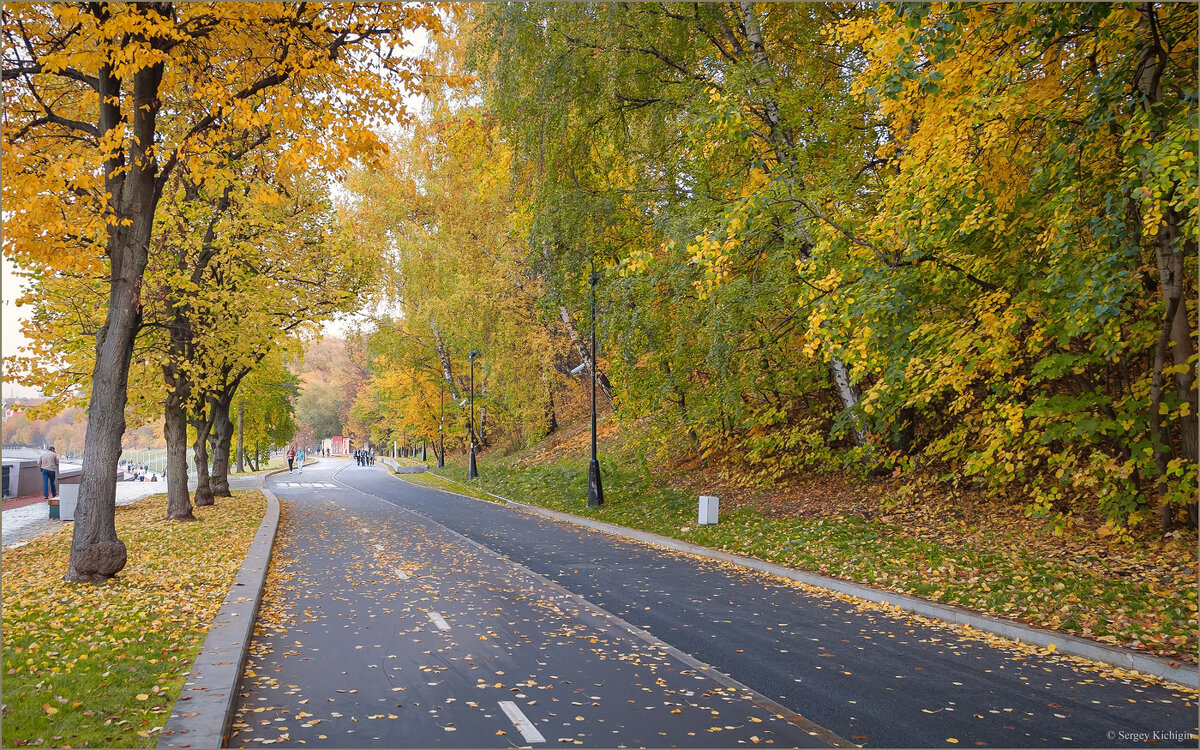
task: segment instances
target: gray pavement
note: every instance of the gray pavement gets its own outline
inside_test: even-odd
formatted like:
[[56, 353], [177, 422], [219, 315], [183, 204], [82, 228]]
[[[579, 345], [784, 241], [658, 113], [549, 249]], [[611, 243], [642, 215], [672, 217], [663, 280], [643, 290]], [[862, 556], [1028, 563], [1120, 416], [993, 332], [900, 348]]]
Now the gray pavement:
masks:
[[1146, 682], [1118, 670], [1086, 670], [1067, 659], [1019, 650], [945, 626], [864, 606], [799, 584], [723, 562], [704, 560], [502, 506], [411, 485], [406, 487], [385, 473], [352, 467], [336, 479], [463, 534], [719, 670], [844, 738], [872, 746], [1131, 746], [1159, 732], [1159, 744], [1195, 746], [1196, 721], [1195, 691]]
[[726, 747], [738, 745], [821, 746], [850, 744], [827, 730], [691, 660], [590, 605], [580, 597], [442, 526], [371, 495], [349, 489], [340, 477], [353, 471], [389, 479], [384, 467], [358, 467], [343, 462], [344, 472], [306, 470], [303, 477], [279, 475], [269, 484], [285, 503], [270, 591], [278, 598], [265, 602], [240, 690], [229, 746], [272, 744], [342, 747], [503, 747], [547, 744], [598, 747], [648, 746]]
[[[52, 532], [72, 522], [49, 519], [49, 509], [46, 502], [39, 502], [17, 508], [4, 510], [0, 519], [0, 544], [6, 548], [21, 545], [38, 536]], [[146, 497], [167, 492], [167, 482], [163, 480], [155, 482], [118, 482], [116, 486], [116, 505], [122, 506], [134, 503]], [[255, 489], [262, 486], [263, 476], [232, 477], [230, 483], [231, 489]], [[189, 485], [189, 489], [195, 489], [194, 479]]]

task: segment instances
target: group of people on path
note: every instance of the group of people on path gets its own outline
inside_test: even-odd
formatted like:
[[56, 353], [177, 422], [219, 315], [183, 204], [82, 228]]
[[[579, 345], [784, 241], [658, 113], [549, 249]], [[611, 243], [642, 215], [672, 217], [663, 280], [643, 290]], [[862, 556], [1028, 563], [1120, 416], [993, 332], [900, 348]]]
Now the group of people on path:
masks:
[[303, 447], [297, 449], [293, 446], [289, 446], [286, 453], [289, 474], [295, 469], [302, 475], [306, 454]]
[[374, 466], [375, 456], [374, 450], [358, 449], [353, 454], [359, 466]]

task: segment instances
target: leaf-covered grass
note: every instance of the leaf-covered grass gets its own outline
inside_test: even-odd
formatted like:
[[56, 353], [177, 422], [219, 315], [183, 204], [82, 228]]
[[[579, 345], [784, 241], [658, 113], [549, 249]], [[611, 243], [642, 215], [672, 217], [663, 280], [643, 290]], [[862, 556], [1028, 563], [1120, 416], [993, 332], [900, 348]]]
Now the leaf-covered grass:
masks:
[[[1196, 549], [1184, 539], [1165, 539], [1134, 546], [1062, 540], [1049, 533], [1031, 532], [1032, 524], [979, 528], [933, 517], [926, 523], [893, 523], [846, 514], [800, 517], [770, 513], [754, 507], [722, 504], [719, 525], [697, 526], [697, 495], [663, 486], [635, 462], [601, 456], [606, 504], [598, 508], [587, 507], [587, 461], [582, 457], [533, 464], [500, 459], [481, 462], [479, 488], [507, 498], [652, 532], [690, 542], [965, 607], [1016, 620], [1194, 662], [1197, 645]], [[439, 473], [465, 483], [466, 468], [451, 463]]]
[[162, 494], [116, 509], [116, 530], [128, 549], [128, 564], [112, 581], [100, 586], [64, 582], [73, 525], [3, 553], [3, 746], [154, 747], [212, 620], [233, 582], [265, 511], [265, 498], [260, 491], [237, 491], [232, 499], [220, 498], [215, 506], [196, 508], [197, 523], [165, 522], [166, 500]]

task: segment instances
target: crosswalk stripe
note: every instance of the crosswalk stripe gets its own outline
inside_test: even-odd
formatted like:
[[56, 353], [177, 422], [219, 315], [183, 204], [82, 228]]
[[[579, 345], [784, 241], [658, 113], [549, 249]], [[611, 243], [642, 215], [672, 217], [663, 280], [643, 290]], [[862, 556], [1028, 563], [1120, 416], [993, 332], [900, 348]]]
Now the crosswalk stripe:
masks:
[[450, 627], [443, 617], [437, 612], [431, 611], [427, 613], [428, 617], [432, 620], [439, 630], [446, 631], [450, 629]]

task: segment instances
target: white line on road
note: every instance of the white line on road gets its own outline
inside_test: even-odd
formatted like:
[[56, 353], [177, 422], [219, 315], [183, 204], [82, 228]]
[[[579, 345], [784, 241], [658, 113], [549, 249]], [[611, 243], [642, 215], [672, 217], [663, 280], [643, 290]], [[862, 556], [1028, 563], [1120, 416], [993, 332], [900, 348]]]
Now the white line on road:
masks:
[[531, 722], [512, 701], [500, 701], [499, 706], [522, 735], [526, 742], [535, 743], [533, 742], [542, 743], [546, 742], [544, 737]]
[[397, 577], [403, 580], [409, 579], [409, 575], [401, 569], [397, 569], [396, 572]]
[[439, 613], [431, 611], [427, 613], [428, 616], [440, 630], [445, 631], [450, 629], [449, 625]]
[[380, 544], [375, 544], [374, 546], [376, 550], [381, 552], [384, 550], [384, 546]]

